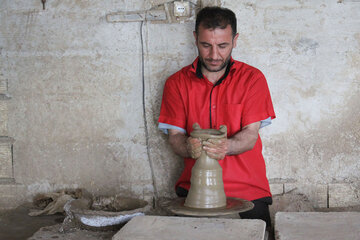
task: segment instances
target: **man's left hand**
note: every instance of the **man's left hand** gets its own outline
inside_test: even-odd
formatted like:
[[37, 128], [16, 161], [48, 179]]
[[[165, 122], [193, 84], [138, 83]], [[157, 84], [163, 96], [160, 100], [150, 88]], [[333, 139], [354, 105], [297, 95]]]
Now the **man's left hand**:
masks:
[[208, 140], [203, 142], [203, 148], [207, 153], [208, 156], [216, 160], [223, 160], [226, 155], [228, 149], [227, 138], [223, 138], [219, 139], [208, 139]]

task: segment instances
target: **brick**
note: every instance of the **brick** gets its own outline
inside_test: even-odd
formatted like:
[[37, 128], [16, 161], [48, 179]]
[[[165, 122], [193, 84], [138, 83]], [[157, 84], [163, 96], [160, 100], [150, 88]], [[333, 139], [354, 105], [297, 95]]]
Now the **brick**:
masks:
[[280, 183], [270, 183], [270, 190], [272, 194], [272, 195], [276, 195], [283, 194], [284, 192], [284, 184]]
[[313, 207], [318, 208], [327, 207], [327, 185], [325, 184], [315, 184], [295, 183], [285, 183], [284, 186], [284, 192], [286, 193], [291, 192], [305, 195], [309, 200]]
[[337, 183], [329, 184], [329, 207], [345, 207], [359, 205], [360, 203], [360, 190], [358, 186], [360, 185], [360, 182], [356, 184], [342, 183]]
[[24, 185], [14, 183], [12, 184], [0, 184], [0, 209], [7, 209], [14, 208], [25, 202], [25, 198], [26, 188]]
[[0, 77], [0, 94], [6, 94], [7, 92], [7, 82], [6, 80], [1, 78], [1, 75]]
[[1, 101], [0, 99], [0, 136], [7, 136], [8, 134], [7, 128], [8, 114], [8, 110], [6, 101]]
[[288, 193], [297, 189], [298, 185], [298, 183], [284, 183], [284, 193]]
[[12, 160], [12, 152], [11, 148], [12, 144], [9, 142], [4, 141], [0, 141], [0, 178], [11, 178], [13, 177]]

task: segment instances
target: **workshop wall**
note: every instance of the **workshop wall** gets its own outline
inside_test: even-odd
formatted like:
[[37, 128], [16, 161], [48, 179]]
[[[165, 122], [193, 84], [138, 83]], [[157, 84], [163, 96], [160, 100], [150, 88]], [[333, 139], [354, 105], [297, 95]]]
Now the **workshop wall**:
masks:
[[[185, 18], [181, 21], [108, 21], [107, 14], [117, 12], [142, 12], [148, 9], [165, 9], [163, 4], [171, 1], [127, 1], [123, 0], [101, 1], [47, 0], [44, 11], [40, 0], [19, 1], [0, 0], [0, 126], [0, 134], [3, 139], [0, 143], [0, 207], [12, 206], [30, 198], [37, 192], [52, 191], [67, 187], [82, 187], [95, 194], [121, 193], [145, 198], [174, 196], [173, 187], [182, 167], [182, 161], [171, 152], [165, 136], [157, 128], [163, 86], [167, 77], [194, 60], [197, 54], [193, 37], [194, 21]], [[360, 196], [360, 24], [359, 16], [360, 1], [335, 1], [247, 1], [223, 0], [220, 5], [230, 8], [237, 14], [239, 37], [237, 48], [233, 52], [234, 58], [259, 68], [267, 78], [277, 116], [272, 125], [261, 130], [268, 173], [274, 195], [294, 191], [306, 194], [316, 207], [358, 205]], [[200, 1], [192, 1], [191, 7], [200, 7]], [[122, 19], [133, 17], [125, 14]]]

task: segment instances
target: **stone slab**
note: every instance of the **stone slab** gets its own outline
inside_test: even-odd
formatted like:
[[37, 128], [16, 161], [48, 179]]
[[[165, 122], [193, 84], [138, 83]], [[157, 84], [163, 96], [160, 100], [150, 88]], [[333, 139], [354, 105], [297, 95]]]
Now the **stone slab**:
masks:
[[329, 184], [329, 206], [330, 208], [337, 207], [345, 207], [359, 205], [360, 203], [360, 190], [358, 186], [360, 183], [359, 183], [352, 185], [348, 183], [332, 183], [334, 184]]
[[113, 240], [169, 240], [191, 240], [195, 239], [200, 240], [216, 240], [220, 239], [225, 240], [263, 240], [265, 236], [265, 222], [261, 220], [237, 219], [204, 218], [176, 217], [152, 216], [140, 216], [134, 218], [125, 225], [113, 238]]
[[278, 212], [275, 217], [275, 240], [313, 240], [324, 239], [328, 240], [351, 239], [360, 239], [360, 212], [330, 212], [326, 213], [320, 212]]

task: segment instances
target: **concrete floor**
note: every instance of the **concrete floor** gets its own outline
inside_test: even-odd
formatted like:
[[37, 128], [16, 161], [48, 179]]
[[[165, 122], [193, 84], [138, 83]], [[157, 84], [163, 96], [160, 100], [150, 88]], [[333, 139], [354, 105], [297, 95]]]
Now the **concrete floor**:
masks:
[[62, 225], [63, 224], [58, 224], [51, 226], [43, 227], [38, 231], [31, 237], [27, 240], [42, 240], [47, 239], [68, 240], [111, 240], [113, 236], [118, 232], [116, 231], [111, 231], [99, 232], [77, 229], [73, 229], [65, 233], [60, 233], [59, 230]]
[[[83, 240], [96, 239], [110, 239], [116, 232], [97, 235], [96, 232], [91, 232], [80, 230], [60, 236], [62, 235], [57, 232], [58, 227], [53, 225], [61, 226], [58, 224], [63, 223], [64, 215], [60, 214], [48, 216], [44, 216], [32, 217], [28, 216], [29, 209], [31, 208], [31, 204], [24, 204], [13, 210], [4, 210], [0, 211], [0, 239], [9, 240], [23, 240], [35, 236], [31, 239], [43, 239], [44, 236], [48, 237], [57, 235], [58, 240], [65, 239]], [[336, 212], [351, 211], [360, 211], [360, 205], [358, 206], [339, 208], [333, 208], [317, 209], [314, 211], [323, 212], [327, 212], [332, 211]], [[273, 239], [273, 236], [269, 236], [269, 239]]]
[[65, 216], [61, 214], [46, 216], [42, 216], [32, 217], [28, 216], [29, 211], [31, 208], [31, 203], [22, 205], [15, 209], [9, 210], [0, 210], [0, 240], [24, 240], [28, 238], [32, 240], [43, 239], [74, 240], [111, 240], [112, 236], [117, 232], [94, 232], [83, 230], [75, 230], [65, 234], [61, 233], [58, 231]]
[[0, 210], [0, 239], [9, 240], [22, 240], [26, 239], [30, 237], [42, 227], [46, 226], [50, 226], [55, 224], [62, 223], [65, 216], [61, 214], [59, 214], [48, 216], [42, 216], [34, 217], [28, 216], [29, 209], [31, 208], [31, 204], [24, 204], [15, 209], [11, 210]]

